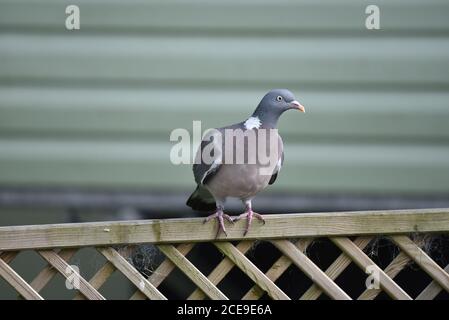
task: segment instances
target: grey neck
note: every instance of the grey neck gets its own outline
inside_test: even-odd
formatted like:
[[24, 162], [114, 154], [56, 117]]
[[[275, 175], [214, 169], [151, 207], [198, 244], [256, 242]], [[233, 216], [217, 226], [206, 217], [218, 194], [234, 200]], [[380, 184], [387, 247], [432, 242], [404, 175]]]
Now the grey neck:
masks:
[[273, 129], [277, 128], [277, 124], [280, 116], [281, 116], [282, 112], [273, 112], [273, 110], [265, 110], [259, 106], [258, 106], [254, 112], [252, 116], [253, 117], [258, 117], [261, 122], [261, 127], [264, 128], [269, 129]]

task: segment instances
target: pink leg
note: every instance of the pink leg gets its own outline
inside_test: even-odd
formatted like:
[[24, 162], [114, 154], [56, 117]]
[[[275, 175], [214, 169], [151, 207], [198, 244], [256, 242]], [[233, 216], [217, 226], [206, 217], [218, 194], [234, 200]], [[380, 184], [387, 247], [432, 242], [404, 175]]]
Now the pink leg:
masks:
[[204, 223], [205, 223], [211, 220], [212, 219], [216, 218], [218, 222], [218, 228], [216, 236], [217, 239], [219, 237], [221, 230], [227, 237], [227, 233], [224, 224], [224, 218], [228, 221], [232, 223], [234, 222], [232, 218], [228, 215], [224, 213], [222, 209], [217, 209], [217, 211], [213, 214], [212, 214], [205, 218]]
[[244, 233], [244, 237], [248, 232], [250, 227], [253, 219], [253, 217], [255, 217], [259, 220], [263, 222], [264, 225], [265, 223], [265, 221], [262, 215], [253, 211], [252, 211], [250, 203], [249, 206], [247, 203], [245, 212], [235, 217], [233, 217], [233, 221], [237, 221], [241, 219], [246, 217], [247, 221], [246, 227]]

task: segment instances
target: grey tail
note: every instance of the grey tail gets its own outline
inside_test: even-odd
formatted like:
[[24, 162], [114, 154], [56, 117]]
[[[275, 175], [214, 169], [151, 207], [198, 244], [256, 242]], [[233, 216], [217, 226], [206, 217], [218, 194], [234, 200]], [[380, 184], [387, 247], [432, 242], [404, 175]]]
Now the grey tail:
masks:
[[192, 194], [187, 201], [186, 204], [194, 210], [201, 211], [211, 211], [216, 209], [216, 205], [215, 200], [211, 193], [205, 188], [200, 185], [198, 185], [194, 192]]

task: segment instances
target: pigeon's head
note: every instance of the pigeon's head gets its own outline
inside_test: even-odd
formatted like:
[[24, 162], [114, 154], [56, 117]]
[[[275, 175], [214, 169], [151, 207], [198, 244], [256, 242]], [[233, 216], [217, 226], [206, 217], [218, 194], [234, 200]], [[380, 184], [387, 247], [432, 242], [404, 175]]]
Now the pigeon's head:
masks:
[[264, 111], [270, 111], [276, 113], [280, 112], [281, 113], [290, 109], [295, 109], [305, 113], [305, 108], [297, 101], [292, 92], [286, 89], [273, 89], [266, 94], [261, 101], [259, 105], [263, 107]]
[[276, 127], [278, 119], [282, 113], [286, 111], [291, 109], [295, 109], [305, 113], [305, 108], [297, 101], [292, 92], [286, 89], [273, 89], [266, 94], [262, 99], [254, 112], [252, 117], [257, 119], [266, 127]]

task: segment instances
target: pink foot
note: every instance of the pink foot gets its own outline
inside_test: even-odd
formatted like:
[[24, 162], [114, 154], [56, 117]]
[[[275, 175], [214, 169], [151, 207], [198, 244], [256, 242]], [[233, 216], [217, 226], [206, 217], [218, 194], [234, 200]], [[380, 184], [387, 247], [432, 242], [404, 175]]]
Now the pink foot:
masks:
[[215, 218], [218, 220], [218, 228], [216, 236], [217, 239], [219, 237], [221, 230], [227, 237], [227, 233], [224, 224], [224, 218], [231, 223], [234, 223], [233, 219], [228, 215], [224, 213], [221, 209], [219, 209], [213, 214], [212, 214], [205, 218], [204, 223], [205, 223]]
[[263, 224], [265, 224], [265, 220], [264, 220], [263, 216], [258, 213], [255, 212], [250, 209], [246, 209], [246, 211], [238, 216], [231, 218], [234, 220], [232, 221], [237, 221], [241, 219], [246, 217], [247, 218], [247, 222], [245, 230], [243, 235], [245, 236], [248, 232], [253, 219], [253, 217], [255, 217], [259, 220], [263, 222]]

